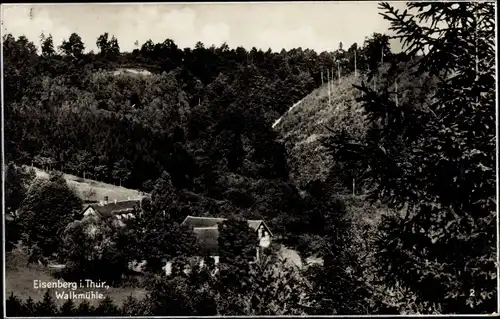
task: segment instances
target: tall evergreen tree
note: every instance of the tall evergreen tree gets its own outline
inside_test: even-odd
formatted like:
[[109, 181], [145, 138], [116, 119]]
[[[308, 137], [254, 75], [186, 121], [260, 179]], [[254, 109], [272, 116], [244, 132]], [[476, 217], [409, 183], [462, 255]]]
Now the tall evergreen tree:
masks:
[[367, 140], [363, 144], [338, 141], [329, 146], [342, 161], [360, 160], [368, 170], [376, 189], [371, 196], [402, 212], [405, 217], [397, 216], [384, 218], [379, 241], [379, 259], [384, 276], [391, 287], [400, 284], [417, 294], [418, 312], [459, 313], [490, 313], [496, 310], [495, 221], [495, 156], [495, 138], [494, 3], [410, 3], [402, 13], [384, 2], [380, 6], [393, 29], [406, 46], [406, 53], [413, 56], [424, 53], [422, 57], [413, 60], [418, 68], [417, 73], [428, 73], [437, 80], [437, 88], [426, 92], [431, 98], [424, 101], [413, 100], [395, 103], [393, 82], [398, 75], [397, 71], [384, 89], [377, 92], [364, 85], [360, 87], [364, 94], [361, 100], [371, 122]]
[[23, 315], [26, 316], [34, 316], [35, 314], [36, 308], [36, 304], [32, 298], [30, 297], [28, 297], [25, 302], [24, 304]]

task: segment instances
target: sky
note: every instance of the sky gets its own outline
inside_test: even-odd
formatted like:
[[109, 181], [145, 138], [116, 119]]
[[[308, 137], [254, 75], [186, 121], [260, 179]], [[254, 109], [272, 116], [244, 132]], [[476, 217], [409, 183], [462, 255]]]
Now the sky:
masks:
[[[136, 48], [134, 44], [137, 40], [140, 46], [149, 39], [156, 43], [171, 38], [180, 48], [193, 47], [199, 40], [207, 46], [214, 45], [219, 46], [225, 42], [232, 48], [242, 46], [249, 50], [253, 47], [265, 50], [270, 48], [274, 51], [299, 47], [313, 49], [318, 52], [336, 50], [342, 42], [345, 49], [355, 42], [362, 44], [365, 37], [377, 32], [391, 34], [388, 30], [389, 23], [380, 16], [377, 2], [367, 1], [310, 1], [306, 2], [203, 3], [105, 4], [18, 4], [2, 5], [2, 34], [11, 33], [16, 37], [24, 35], [38, 46], [40, 34], [52, 34], [56, 46], [74, 32], [81, 36], [87, 50], [98, 51], [95, 43], [100, 34], [107, 32], [117, 38], [122, 51], [131, 51]], [[394, 53], [401, 50], [399, 41], [393, 41], [391, 46]], [[392, 2], [394, 7], [403, 8], [405, 2]]]

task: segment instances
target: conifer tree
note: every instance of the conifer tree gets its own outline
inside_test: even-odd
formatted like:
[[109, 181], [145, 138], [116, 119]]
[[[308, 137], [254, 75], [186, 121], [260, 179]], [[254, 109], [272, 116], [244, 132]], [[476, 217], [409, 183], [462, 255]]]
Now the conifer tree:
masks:
[[23, 310], [23, 302], [12, 292], [8, 299], [7, 297], [6, 304], [6, 312], [7, 316], [11, 317], [15, 317], [25, 315], [24, 311]]
[[25, 316], [33, 316], [35, 313], [36, 305], [34, 301], [31, 296], [25, 301], [24, 305], [23, 314]]
[[360, 99], [371, 123], [365, 141], [336, 141], [328, 145], [341, 161], [362, 163], [367, 173], [365, 180], [370, 181], [372, 199], [381, 201], [402, 214], [383, 218], [378, 241], [378, 259], [382, 268], [381, 273], [390, 287], [401, 285], [416, 294], [418, 313], [490, 313], [496, 310], [495, 223], [495, 91], [494, 50], [495, 4], [483, 2], [479, 3], [409, 3], [403, 13], [382, 2], [383, 16], [390, 21], [392, 29], [403, 42], [409, 56], [423, 55], [415, 59], [416, 75], [427, 73], [437, 82], [436, 89], [424, 92], [429, 98], [396, 101], [391, 93], [394, 76], [376, 93], [364, 84], [358, 87], [365, 94]]
[[74, 316], [76, 313], [76, 307], [72, 299], [68, 299], [67, 301], [62, 304], [59, 311], [61, 316]]
[[56, 305], [51, 295], [49, 290], [47, 290], [44, 294], [43, 299], [39, 301], [35, 304], [35, 312], [37, 316], [45, 316], [49, 317], [54, 316], [58, 314], [58, 310]]
[[78, 306], [76, 313], [79, 316], [94, 316], [95, 314], [95, 307], [90, 304], [87, 300], [83, 300]]

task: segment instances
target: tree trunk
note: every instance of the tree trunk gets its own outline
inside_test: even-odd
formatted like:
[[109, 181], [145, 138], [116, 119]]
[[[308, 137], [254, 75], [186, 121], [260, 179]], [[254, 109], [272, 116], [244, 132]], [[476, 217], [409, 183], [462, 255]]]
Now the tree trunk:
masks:
[[353, 185], [352, 183], [353, 191], [353, 196], [355, 196], [355, 178], [353, 178]]
[[396, 107], [398, 107], [398, 89], [397, 80], [395, 83], [395, 95]]
[[341, 81], [340, 76], [341, 78], [340, 62], [338, 62], [338, 82], [340, 86]]
[[357, 77], [357, 53], [355, 49], [354, 52], [354, 65], [355, 73], [355, 77]]
[[331, 107], [331, 94], [330, 79], [330, 74], [328, 68], [327, 70], [327, 74], [328, 86], [328, 90], [329, 104]]

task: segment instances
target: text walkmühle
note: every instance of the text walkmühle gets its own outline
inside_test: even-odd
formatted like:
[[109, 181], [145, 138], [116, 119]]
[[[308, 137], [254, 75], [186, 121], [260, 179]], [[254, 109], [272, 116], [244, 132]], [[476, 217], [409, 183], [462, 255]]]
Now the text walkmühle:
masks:
[[99, 291], [93, 291], [82, 293], [77, 293], [73, 291], [68, 291], [70, 292], [56, 292], [55, 291], [56, 299], [63, 299], [67, 300], [68, 299], [104, 299], [104, 295], [103, 294], [98, 292]]

